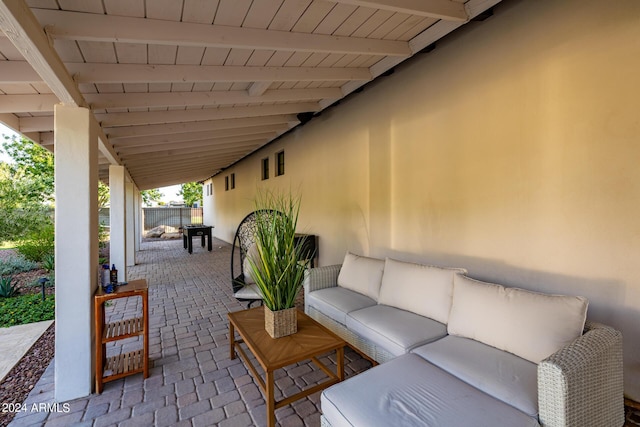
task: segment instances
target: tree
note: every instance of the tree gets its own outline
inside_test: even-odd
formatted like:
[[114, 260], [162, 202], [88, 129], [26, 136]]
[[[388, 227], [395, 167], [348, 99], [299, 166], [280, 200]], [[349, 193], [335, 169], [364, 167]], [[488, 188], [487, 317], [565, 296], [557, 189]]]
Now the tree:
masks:
[[159, 202], [164, 195], [156, 188], [157, 189], [145, 190], [141, 190], [140, 192], [145, 206], [151, 206], [152, 202]]
[[193, 206], [197, 202], [202, 203], [202, 184], [195, 182], [188, 183], [182, 184], [180, 190], [176, 195], [182, 196], [184, 201], [187, 206]]
[[32, 200], [36, 200], [44, 202], [53, 202], [55, 190], [54, 183], [54, 159], [51, 152], [27, 139], [23, 138], [9, 137], [5, 136], [5, 141], [2, 145], [5, 152], [12, 158], [13, 162], [7, 165], [12, 174], [27, 183], [28, 191], [24, 196]]
[[9, 138], [5, 137], [6, 141], [2, 144], [5, 152], [14, 160], [10, 163], [0, 162], [0, 240], [19, 240], [39, 233], [53, 224], [52, 214], [54, 195], [54, 170], [53, 155], [45, 149], [26, 139]]
[[99, 181], [98, 184], [98, 208], [102, 208], [106, 207], [109, 203], [110, 199], [110, 190], [108, 186], [101, 181]]

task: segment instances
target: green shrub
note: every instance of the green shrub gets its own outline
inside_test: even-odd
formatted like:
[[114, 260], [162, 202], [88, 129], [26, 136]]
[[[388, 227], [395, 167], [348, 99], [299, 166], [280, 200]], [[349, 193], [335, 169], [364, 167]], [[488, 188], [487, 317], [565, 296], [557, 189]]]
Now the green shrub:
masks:
[[47, 295], [44, 302], [40, 294], [30, 294], [16, 297], [0, 299], [0, 327], [5, 327], [54, 319], [55, 315], [55, 299], [54, 295]]
[[16, 256], [5, 260], [0, 260], [0, 276], [12, 275], [23, 272], [29, 271], [37, 268], [37, 265], [32, 261], [26, 260], [25, 258]]
[[55, 257], [53, 253], [51, 253], [46, 255], [42, 261], [42, 268], [48, 272], [50, 272], [54, 271], [55, 267]]
[[13, 276], [0, 276], [0, 297], [5, 298], [9, 298], [14, 296], [18, 294], [19, 288], [18, 284], [13, 284]]
[[36, 262], [41, 262], [48, 256], [54, 253], [54, 226], [51, 224], [45, 226], [40, 230], [31, 234], [27, 239], [19, 243], [16, 250], [28, 260]]

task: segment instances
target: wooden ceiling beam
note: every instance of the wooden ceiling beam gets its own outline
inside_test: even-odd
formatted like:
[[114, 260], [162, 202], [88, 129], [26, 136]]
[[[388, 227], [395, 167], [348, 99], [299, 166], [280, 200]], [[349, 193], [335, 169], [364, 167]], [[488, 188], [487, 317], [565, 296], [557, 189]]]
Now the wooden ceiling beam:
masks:
[[235, 150], [245, 152], [247, 148], [255, 147], [264, 143], [267, 139], [259, 139], [249, 139], [229, 145], [225, 145], [221, 147], [203, 145], [192, 147], [186, 147], [174, 146], [173, 148], [146, 153], [136, 154], [127, 154], [122, 156], [123, 161], [130, 165], [133, 162], [139, 161], [144, 163], [149, 162], [154, 162], [158, 160], [170, 159], [174, 161], [185, 159], [186, 160], [193, 160], [202, 156], [217, 154], [223, 154]]
[[[316, 88], [312, 89], [295, 89], [271, 90], [260, 96], [251, 96], [246, 90], [228, 91], [198, 92], [130, 93], [86, 94], [85, 97], [92, 109], [155, 107], [217, 106], [238, 104], [311, 101], [316, 100], [341, 98], [343, 94], [339, 88]], [[2, 112], [4, 103], [0, 103], [0, 112]], [[28, 95], [32, 96], [45, 96], [43, 95]]]
[[183, 123], [178, 123], [151, 125], [145, 125], [105, 128], [105, 133], [109, 136], [110, 140], [114, 144], [124, 142], [129, 139], [143, 136], [160, 135], [164, 135], [188, 132], [211, 131], [249, 127], [282, 124], [286, 124], [290, 127], [294, 126], [299, 123], [295, 115], [275, 115], [233, 119], [213, 120]]
[[451, 21], [467, 22], [469, 18], [463, 3], [447, 0], [331, 0], [336, 3], [352, 5], [408, 14]]
[[138, 188], [141, 190], [145, 190], [173, 185], [177, 182], [178, 183], [183, 183], [190, 182], [199, 181], [203, 180], [207, 178], [212, 175], [210, 173], [202, 174], [198, 174], [191, 173], [184, 175], [178, 175], [174, 178], [168, 179], [160, 179], [159, 181], [157, 176], [151, 180], [143, 181], [143, 184]]
[[21, 132], [20, 127], [20, 120], [18, 117], [13, 114], [9, 113], [0, 113], [0, 122], [11, 129], [16, 132]]
[[124, 162], [136, 176], [144, 176], [145, 173], [158, 175], [158, 169], [162, 168], [163, 172], [169, 173], [174, 170], [191, 170], [201, 168], [207, 168], [214, 163], [219, 163], [221, 159], [235, 159], [239, 156], [244, 155], [245, 151], [240, 151], [234, 152], [226, 151], [224, 155], [216, 154], [200, 156], [198, 159], [190, 158], [173, 159], [169, 158], [163, 160], [159, 160], [144, 162]]
[[30, 84], [43, 82], [44, 81], [28, 62], [24, 61], [0, 61], [0, 76], [3, 84]]
[[187, 122], [205, 121], [238, 118], [256, 117], [260, 116], [269, 115], [295, 114], [303, 112], [315, 112], [320, 110], [318, 102], [309, 102], [307, 103], [297, 103], [259, 106], [214, 108], [144, 112], [116, 113], [105, 113], [95, 114], [97, 120], [101, 123], [103, 127], [109, 127]]
[[31, 8], [22, 0], [0, 0], [0, 28], [41, 78], [50, 88], [60, 101], [67, 105], [78, 106], [85, 106], [85, 102], [76, 84], [69, 74], [57, 53], [53, 48]]
[[19, 124], [20, 132], [42, 132], [53, 131], [54, 127], [54, 119], [53, 115], [49, 116], [27, 117], [21, 117], [19, 120]]
[[[177, 65], [124, 64], [71, 63], [67, 63], [66, 67], [73, 76], [77, 83], [170, 83], [183, 82], [198, 83], [223, 82], [227, 83], [244, 82], [298, 81], [348, 81], [353, 80], [368, 81], [372, 78], [368, 68], [288, 67], [255, 67], [231, 66]], [[25, 78], [33, 78], [26, 69], [17, 70], [12, 74], [14, 79], [20, 79], [19, 71], [25, 72]], [[0, 74], [3, 74], [3, 62], [0, 62]], [[21, 68], [15, 66], [7, 68]], [[6, 63], [14, 61], [3, 61]]]
[[127, 138], [123, 140], [111, 140], [111, 142], [118, 151], [125, 152], [132, 148], [160, 146], [168, 144], [184, 143], [194, 141], [208, 141], [213, 142], [222, 138], [235, 137], [241, 137], [249, 135], [262, 134], [269, 134], [273, 137], [278, 132], [288, 129], [288, 126], [284, 124], [271, 125], [219, 130], [220, 131], [210, 131], [188, 132], [180, 134], [170, 134], [162, 136], [148, 136], [133, 138]]
[[53, 112], [54, 105], [60, 102], [57, 96], [52, 94], [23, 94], [21, 95], [4, 95], [0, 96], [0, 113], [20, 113], [43, 112]]
[[258, 139], [261, 135], [257, 135], [252, 138], [247, 137], [228, 139], [233, 142], [224, 143], [218, 141], [214, 144], [207, 144], [208, 141], [194, 141], [186, 143], [168, 144], [163, 147], [140, 147], [124, 152], [118, 151], [123, 159], [132, 160], [136, 158], [132, 156], [141, 155], [150, 155], [159, 152], [174, 150], [178, 151], [180, 150], [203, 149], [210, 151], [220, 149], [220, 148], [227, 149], [235, 147], [242, 147], [245, 142], [250, 141], [259, 141], [264, 142], [268, 138]]
[[407, 42], [304, 33], [205, 24], [178, 22], [143, 18], [63, 11], [46, 9], [35, 9], [34, 13], [42, 26], [46, 26], [48, 36], [59, 39], [82, 41], [131, 43], [157, 45], [276, 50], [284, 51], [313, 52], [409, 57], [411, 53]]

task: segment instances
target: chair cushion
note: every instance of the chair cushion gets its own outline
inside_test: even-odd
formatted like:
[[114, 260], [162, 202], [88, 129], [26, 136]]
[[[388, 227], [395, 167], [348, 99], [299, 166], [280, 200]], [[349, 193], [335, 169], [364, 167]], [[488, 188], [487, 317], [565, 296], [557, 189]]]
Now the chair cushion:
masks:
[[431, 363], [484, 392], [518, 409], [531, 417], [538, 417], [537, 382], [537, 365], [531, 362], [512, 354], [467, 338], [448, 336], [417, 348], [411, 351], [424, 358]]
[[465, 269], [444, 268], [399, 261], [388, 258], [385, 261], [384, 272], [378, 302], [428, 317], [444, 324], [448, 323], [448, 319], [451, 307], [453, 291], [453, 282], [455, 273], [466, 273]]
[[251, 285], [246, 285], [241, 288], [236, 292], [235, 292], [233, 296], [238, 299], [262, 299], [262, 295], [260, 290], [256, 284], [249, 284]]
[[533, 427], [539, 425], [537, 420], [467, 384], [414, 354], [407, 354], [380, 365], [327, 389], [321, 394], [321, 406], [323, 414], [333, 427], [354, 426], [380, 427], [395, 426], [419, 426], [423, 427], [460, 426], [488, 427], [503, 426]]
[[256, 261], [259, 257], [257, 244], [253, 243], [248, 249], [243, 262], [243, 266], [244, 283], [249, 285], [251, 284], [255, 284], [256, 282], [253, 276], [251, 265], [249, 258]]
[[448, 325], [449, 334], [470, 338], [515, 354], [534, 363], [538, 363], [581, 335], [585, 324], [588, 302], [584, 297], [543, 294], [482, 282], [457, 274], [454, 280], [454, 292], [452, 308]]
[[359, 335], [384, 349], [395, 356], [403, 355], [416, 347], [438, 339], [446, 335], [446, 325], [425, 317], [393, 307], [382, 305], [377, 305], [350, 312], [346, 318], [346, 327]]
[[384, 267], [384, 260], [355, 255], [347, 251], [336, 283], [340, 286], [365, 295], [377, 301]]
[[340, 287], [332, 287], [310, 292], [305, 297], [308, 305], [314, 308], [343, 325], [346, 325], [346, 317], [349, 312], [376, 305], [374, 300], [362, 294]]

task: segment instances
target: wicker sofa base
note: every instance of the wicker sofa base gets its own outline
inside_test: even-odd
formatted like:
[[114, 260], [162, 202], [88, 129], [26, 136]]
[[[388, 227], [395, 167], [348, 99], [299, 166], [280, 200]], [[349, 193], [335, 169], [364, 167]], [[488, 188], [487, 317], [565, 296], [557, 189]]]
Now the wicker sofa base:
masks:
[[314, 308], [309, 306], [306, 313], [312, 318], [322, 324], [347, 342], [349, 346], [371, 360], [378, 363], [383, 363], [394, 358], [395, 356], [348, 329], [343, 325], [322, 313]]
[[[538, 390], [539, 424], [545, 427], [621, 427], [624, 423], [624, 410], [622, 356], [622, 333], [608, 326], [594, 322], [587, 321], [584, 328], [584, 334], [574, 341], [538, 364]], [[396, 357], [385, 350], [363, 338], [313, 307], [306, 305], [305, 310], [308, 315], [341, 337], [354, 349], [376, 362], [383, 363]], [[338, 265], [317, 268], [307, 276], [305, 283], [305, 295], [316, 290], [336, 286], [336, 279], [340, 270]], [[325, 417], [321, 415], [321, 426], [326, 427], [332, 426]]]

